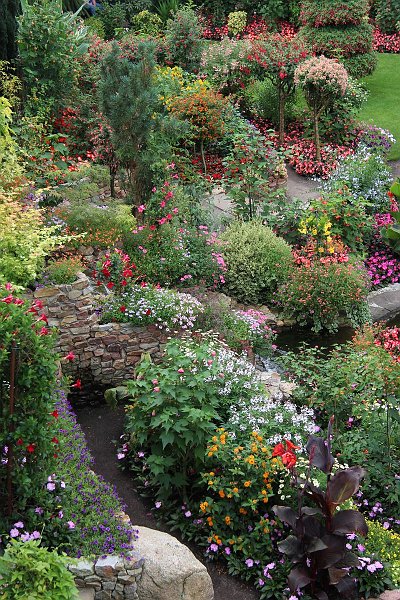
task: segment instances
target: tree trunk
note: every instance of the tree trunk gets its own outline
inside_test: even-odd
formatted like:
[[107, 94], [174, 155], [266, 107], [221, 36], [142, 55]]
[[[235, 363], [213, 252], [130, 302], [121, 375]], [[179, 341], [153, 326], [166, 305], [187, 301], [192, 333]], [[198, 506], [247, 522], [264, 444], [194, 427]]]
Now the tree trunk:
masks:
[[314, 141], [316, 149], [316, 161], [319, 162], [321, 161], [321, 149], [320, 145], [319, 124], [319, 112], [318, 112], [314, 110]]
[[200, 148], [203, 165], [204, 170], [204, 174], [205, 176], [207, 175], [207, 171], [205, 158], [204, 151], [204, 142], [202, 138], [201, 137], [200, 144]]
[[112, 198], [115, 198], [115, 177], [116, 175], [114, 170], [110, 165], [110, 193]]

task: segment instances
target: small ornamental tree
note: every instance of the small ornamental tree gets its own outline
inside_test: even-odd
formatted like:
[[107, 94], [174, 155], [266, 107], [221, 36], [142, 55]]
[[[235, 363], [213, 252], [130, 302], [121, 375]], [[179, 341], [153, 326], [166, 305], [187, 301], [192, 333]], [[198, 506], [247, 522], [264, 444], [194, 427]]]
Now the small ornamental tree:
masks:
[[209, 89], [203, 88], [198, 91], [176, 98], [171, 102], [169, 107], [172, 114], [179, 119], [190, 121], [194, 138], [200, 142], [200, 149], [203, 161], [204, 169], [206, 173], [206, 165], [204, 153], [204, 145], [221, 138], [225, 131], [225, 115], [228, 108], [228, 101], [220, 94]]
[[291, 39], [280, 34], [275, 34], [268, 37], [259, 44], [256, 44], [254, 48], [254, 60], [266, 69], [265, 75], [277, 89], [279, 110], [279, 144], [283, 145], [284, 140], [285, 120], [285, 110], [286, 100], [294, 93], [295, 89], [294, 76], [295, 70], [299, 64], [310, 56], [310, 54], [303, 41], [297, 37]]
[[199, 66], [200, 62], [202, 46], [202, 28], [194, 10], [188, 7], [186, 7], [177, 11], [173, 19], [168, 19], [165, 32], [166, 56], [168, 64], [173, 64], [181, 67], [187, 71], [197, 70]]
[[343, 97], [346, 91], [348, 84], [348, 75], [346, 70], [342, 64], [335, 60], [322, 56], [318, 57], [312, 57], [297, 67], [294, 76], [294, 83], [299, 86], [303, 90], [307, 103], [311, 110], [313, 115], [314, 135], [314, 141], [316, 149], [316, 161], [321, 162], [321, 147], [319, 129], [319, 121], [322, 111], [334, 103], [337, 98]]

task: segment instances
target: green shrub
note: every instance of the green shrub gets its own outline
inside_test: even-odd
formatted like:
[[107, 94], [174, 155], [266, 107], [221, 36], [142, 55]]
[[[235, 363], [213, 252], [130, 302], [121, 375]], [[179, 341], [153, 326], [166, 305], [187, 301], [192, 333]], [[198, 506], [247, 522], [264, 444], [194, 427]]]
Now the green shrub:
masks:
[[317, 333], [324, 329], [333, 332], [337, 331], [343, 317], [354, 327], [360, 326], [370, 321], [370, 314], [367, 301], [367, 274], [359, 267], [350, 262], [344, 263], [331, 263], [316, 259], [307, 264], [300, 265], [291, 272], [286, 283], [279, 288], [276, 297], [284, 318], [292, 319], [301, 326], [311, 326], [312, 331]]
[[381, 523], [372, 521], [367, 521], [368, 527], [368, 535], [364, 542], [367, 555], [375, 555], [382, 561], [386, 563], [385, 569], [390, 578], [394, 588], [400, 587], [400, 535], [383, 527]]
[[201, 36], [202, 30], [197, 15], [193, 9], [187, 7], [179, 10], [175, 13], [173, 19], [168, 19], [165, 31], [166, 53], [167, 60], [189, 72], [199, 69], [202, 46], [202, 41]]
[[159, 34], [162, 28], [163, 23], [160, 17], [152, 13], [147, 10], [143, 10], [131, 18], [131, 25], [133, 30], [138, 33], [148, 35], [155, 36]]
[[45, 227], [43, 211], [25, 206], [22, 202], [12, 201], [0, 195], [0, 221], [2, 225], [0, 232], [0, 283], [11, 282], [17, 286], [26, 287], [34, 282], [39, 273], [43, 270], [45, 257], [55, 248], [66, 242], [68, 238], [56, 235], [57, 227]]
[[105, 39], [105, 28], [103, 22], [100, 17], [96, 16], [92, 16], [85, 20], [85, 24], [89, 31], [97, 36], [102, 39]]
[[43, 0], [33, 3], [23, 0], [21, 3], [22, 13], [18, 20], [18, 44], [19, 52], [26, 90], [30, 95], [35, 89], [41, 99], [50, 109], [54, 108], [53, 104], [59, 105], [67, 98], [71, 99], [79, 76], [78, 59], [89, 49], [86, 40], [87, 30], [81, 23], [77, 23], [76, 16], [69, 13], [63, 13], [61, 0], [50, 2]]
[[314, 28], [307, 25], [301, 29], [301, 35], [312, 49], [314, 53], [322, 54], [329, 58], [348, 58], [356, 54], [371, 52], [372, 44], [372, 26], [366, 23], [359, 26], [354, 26], [350, 25], [345, 28], [328, 27]]
[[113, 203], [109, 205], [101, 206], [90, 204], [82, 204], [75, 202], [69, 206], [55, 209], [54, 214], [62, 219], [65, 223], [69, 232], [77, 235], [87, 234], [74, 241], [73, 245], [91, 245], [102, 248], [106, 248], [114, 245], [125, 236], [129, 235], [136, 223], [136, 219], [133, 217], [128, 205]]
[[96, 15], [101, 21], [104, 29], [106, 39], [109, 40], [115, 37], [116, 30], [123, 28], [127, 24], [126, 17], [126, 9], [123, 3], [119, 1], [114, 3], [109, 0], [102, 0], [103, 10], [97, 12]]
[[357, 79], [371, 74], [375, 70], [377, 63], [378, 56], [376, 52], [367, 52], [359, 55], [342, 58], [340, 59], [343, 63], [346, 69], [351, 76]]
[[67, 564], [71, 563], [71, 559], [63, 555], [59, 555], [55, 550], [51, 551], [43, 547], [39, 547], [40, 541], [36, 540], [27, 542], [12, 540], [10, 545], [6, 547], [4, 555], [0, 557], [0, 595], [3, 600], [71, 600], [78, 599], [78, 593], [72, 573], [67, 569]]
[[304, 0], [301, 4], [300, 20], [304, 24], [309, 24], [316, 28], [329, 25], [346, 25], [350, 23], [354, 25], [358, 25], [362, 23], [368, 11], [368, 0], [348, 0], [344, 2], [341, 0], [319, 0], [319, 3], [312, 0]]
[[374, 9], [376, 12], [376, 20], [379, 27], [384, 33], [392, 34], [397, 32], [396, 26], [400, 20], [400, 0], [374, 0]]
[[294, 262], [290, 247], [283, 239], [276, 236], [271, 229], [263, 225], [258, 221], [251, 221], [245, 223], [235, 222], [222, 234], [221, 239], [224, 244], [222, 251], [226, 261], [227, 269], [225, 276], [227, 292], [239, 300], [248, 303], [264, 303], [270, 301], [275, 291], [287, 278]]
[[247, 22], [247, 13], [244, 11], [237, 11], [229, 13], [227, 22], [228, 30], [229, 34], [235, 36], [243, 32], [246, 26]]
[[60, 259], [50, 262], [46, 268], [46, 272], [49, 282], [56, 284], [72, 284], [76, 279], [77, 273], [82, 270], [83, 267], [81, 259], [77, 257], [65, 257]]

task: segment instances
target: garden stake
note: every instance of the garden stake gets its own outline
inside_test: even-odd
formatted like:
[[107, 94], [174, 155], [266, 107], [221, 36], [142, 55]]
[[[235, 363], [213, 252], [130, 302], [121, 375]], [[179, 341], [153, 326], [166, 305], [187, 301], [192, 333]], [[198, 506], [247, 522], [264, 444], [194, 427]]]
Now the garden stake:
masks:
[[11, 516], [13, 512], [13, 499], [12, 476], [12, 470], [13, 450], [11, 440], [11, 435], [14, 430], [14, 425], [12, 419], [14, 413], [15, 395], [15, 383], [16, 361], [17, 346], [15, 340], [14, 340], [11, 347], [10, 364], [10, 383], [9, 406], [10, 423], [9, 427], [10, 439], [8, 446], [7, 475], [7, 512], [8, 516]]

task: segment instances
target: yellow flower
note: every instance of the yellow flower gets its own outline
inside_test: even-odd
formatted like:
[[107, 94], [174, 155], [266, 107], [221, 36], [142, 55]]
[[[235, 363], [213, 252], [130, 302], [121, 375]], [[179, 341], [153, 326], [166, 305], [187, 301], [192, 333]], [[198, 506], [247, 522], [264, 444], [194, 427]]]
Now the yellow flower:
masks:
[[200, 509], [204, 514], [206, 511], [208, 506], [208, 502], [206, 501], [201, 503], [200, 504]]
[[247, 462], [251, 465], [254, 465], [255, 463], [255, 459], [254, 455], [250, 455], [244, 460]]
[[240, 490], [236, 487], [233, 488], [233, 493], [238, 493], [239, 491]]
[[226, 434], [223, 434], [220, 436], [220, 440], [221, 444], [225, 445], [226, 443]]
[[251, 452], [253, 453], [257, 453], [258, 449], [258, 448], [257, 444], [252, 444], [251, 447]]
[[245, 481], [244, 483], [244, 487], [250, 487], [251, 485], [251, 481]]
[[228, 526], [229, 524], [230, 526], [231, 520], [230, 516], [226, 516], [225, 518], [225, 522]]
[[208, 486], [213, 486], [214, 482], [211, 480], [208, 481]]
[[247, 510], [242, 507], [239, 509], [239, 513], [245, 515], [247, 514]]
[[213, 442], [216, 443], [218, 439], [217, 436], [213, 436], [212, 439]]

